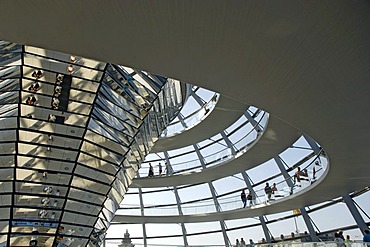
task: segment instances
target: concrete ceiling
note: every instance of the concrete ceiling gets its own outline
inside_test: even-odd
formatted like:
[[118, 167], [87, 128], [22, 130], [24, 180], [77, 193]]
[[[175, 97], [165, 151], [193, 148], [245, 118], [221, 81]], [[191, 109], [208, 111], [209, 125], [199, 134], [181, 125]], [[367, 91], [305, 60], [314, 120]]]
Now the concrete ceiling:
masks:
[[223, 94], [243, 103], [260, 107], [312, 137], [322, 145], [329, 157], [331, 167], [324, 181], [295, 201], [307, 206], [306, 196], [313, 192], [323, 200], [343, 195], [369, 185], [370, 173], [363, 173], [368, 169], [370, 161], [370, 108], [370, 1], [329, 0], [325, 1], [251, 1], [189, 0], [185, 1], [167, 0], [128, 1], [116, 0], [74, 0], [60, 1], [2, 0], [0, 4], [0, 39], [17, 42], [134, 67], [195, 84]]

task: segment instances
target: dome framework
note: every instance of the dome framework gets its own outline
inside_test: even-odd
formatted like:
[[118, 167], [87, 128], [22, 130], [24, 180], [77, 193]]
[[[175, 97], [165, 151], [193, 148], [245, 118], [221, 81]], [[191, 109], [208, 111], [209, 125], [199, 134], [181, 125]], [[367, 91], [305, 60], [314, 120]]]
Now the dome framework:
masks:
[[[330, 169], [324, 181], [303, 195], [291, 199], [290, 203], [303, 207], [342, 196], [368, 187], [369, 176], [365, 173], [369, 159], [369, 148], [368, 113], [369, 50], [370, 36], [368, 31], [370, 24], [368, 1], [350, 2], [346, 1], [312, 2], [301, 1], [287, 2], [253, 1], [249, 2], [195, 1], [154, 2], [150, 1], [130, 3], [114, 0], [102, 2], [98, 1], [50, 1], [46, 2], [22, 1], [2, 1], [0, 7], [6, 10], [0, 17], [0, 30], [4, 39], [91, 58], [128, 65], [176, 78], [213, 90], [247, 105], [257, 106], [312, 137], [324, 148], [334, 169]], [[157, 62], [159, 54], [162, 62]], [[119, 33], [115, 24], [119, 24]]]

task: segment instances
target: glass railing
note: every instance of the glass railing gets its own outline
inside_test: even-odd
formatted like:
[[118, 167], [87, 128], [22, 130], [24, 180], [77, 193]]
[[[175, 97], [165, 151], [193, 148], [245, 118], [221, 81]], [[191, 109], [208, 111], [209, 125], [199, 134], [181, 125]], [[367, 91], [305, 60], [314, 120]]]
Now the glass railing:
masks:
[[220, 97], [221, 96], [217, 93], [216, 92], [209, 102], [206, 103], [201, 107], [200, 108], [189, 115], [180, 120], [174, 121], [161, 133], [160, 138], [166, 138], [171, 137], [186, 131], [196, 126], [197, 125], [211, 113], [215, 107]]
[[[265, 179], [253, 185], [252, 200], [248, 200], [247, 204], [247, 208], [255, 208], [268, 205], [287, 197], [298, 193], [307, 189], [318, 181], [321, 177], [325, 175], [329, 165], [324, 151], [322, 151], [317, 155], [309, 155], [310, 158], [291, 167], [287, 170], [292, 174], [287, 178], [285, 180], [281, 173]], [[185, 202], [181, 204], [181, 208], [184, 215], [189, 215], [205, 213], [212, 213], [219, 212], [212, 197], [203, 200], [199, 200], [192, 202]], [[240, 198], [240, 190], [236, 190], [217, 197], [217, 200], [220, 207], [219, 211], [226, 211], [235, 210], [243, 208], [243, 204]], [[144, 209], [145, 215], [178, 215], [178, 206], [173, 204], [171, 205], [147, 205]], [[140, 205], [130, 205], [126, 204], [124, 208], [124, 215], [140, 215]], [[265, 192], [265, 182], [274, 181], [277, 190], [272, 193], [269, 199]], [[299, 182], [296, 176], [295, 171], [299, 166], [303, 172], [299, 175]], [[292, 181], [293, 186], [289, 187], [290, 182], [288, 180]], [[307, 174], [302, 173], [306, 170]], [[272, 182], [269, 186], [273, 186]], [[297, 182], [293, 183], [294, 179]], [[275, 178], [282, 178], [279, 180]]]

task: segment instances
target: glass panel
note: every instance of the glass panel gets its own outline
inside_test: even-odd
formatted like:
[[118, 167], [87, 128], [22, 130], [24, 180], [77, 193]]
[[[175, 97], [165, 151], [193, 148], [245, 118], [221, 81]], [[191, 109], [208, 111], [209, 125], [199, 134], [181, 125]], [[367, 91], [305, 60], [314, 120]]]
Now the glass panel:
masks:
[[109, 191], [109, 186], [98, 182], [75, 176], [73, 176], [72, 183], [71, 185], [78, 188], [86, 189], [90, 191], [98, 193], [105, 194]]

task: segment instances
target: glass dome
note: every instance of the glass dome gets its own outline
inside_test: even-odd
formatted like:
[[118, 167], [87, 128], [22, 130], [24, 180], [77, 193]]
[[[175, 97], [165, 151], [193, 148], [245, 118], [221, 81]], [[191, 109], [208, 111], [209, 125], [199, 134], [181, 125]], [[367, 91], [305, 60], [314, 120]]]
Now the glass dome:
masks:
[[[165, 150], [147, 155], [143, 164], [122, 202], [106, 239], [107, 247], [120, 243], [122, 229], [127, 229], [131, 234], [132, 241], [137, 246], [194, 246], [200, 244], [210, 246], [232, 246], [237, 239], [252, 240], [257, 243], [287, 241], [308, 241], [329, 240], [333, 238], [333, 233], [341, 229], [347, 229], [345, 233], [350, 235], [353, 239], [361, 239], [362, 235], [348, 209], [354, 204], [366, 221], [369, 209], [364, 208], [364, 202], [369, 195], [367, 187], [343, 197], [310, 205], [302, 208], [294, 208], [272, 212], [263, 208], [278, 207], [280, 203], [312, 189], [323, 179], [330, 168], [329, 158], [321, 146], [310, 137], [302, 133], [292, 142], [271, 157], [255, 164], [242, 166], [233, 172], [235, 166], [251, 159], [249, 152], [259, 141], [264, 142], [264, 135], [269, 135], [269, 114], [253, 106], [249, 106], [234, 123], [224, 129], [219, 133], [197, 143], [172, 150]], [[324, 215], [332, 211], [343, 216], [342, 223], [328, 223]], [[241, 190], [252, 195], [252, 200], [248, 196], [245, 205], [241, 197]], [[270, 198], [266, 191], [266, 182], [274, 189]], [[221, 174], [215, 175], [211, 170], [224, 167]], [[200, 174], [204, 180], [193, 179]], [[261, 214], [253, 213], [254, 209], [265, 213]], [[154, 174], [148, 173], [151, 168]], [[361, 206], [357, 201], [362, 201]], [[165, 181], [172, 178], [170, 182]]]

